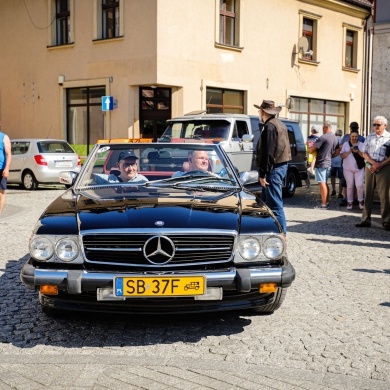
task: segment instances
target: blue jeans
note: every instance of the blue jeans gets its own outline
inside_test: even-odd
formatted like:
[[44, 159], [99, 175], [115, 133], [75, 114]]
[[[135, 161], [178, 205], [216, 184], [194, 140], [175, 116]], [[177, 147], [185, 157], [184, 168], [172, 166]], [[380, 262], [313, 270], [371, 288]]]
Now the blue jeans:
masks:
[[266, 180], [269, 184], [266, 188], [262, 187], [261, 198], [265, 204], [269, 207], [274, 214], [278, 221], [281, 226], [284, 233], [286, 236], [287, 230], [286, 220], [283, 206], [282, 191], [283, 184], [287, 174], [287, 163], [276, 167], [266, 176]]

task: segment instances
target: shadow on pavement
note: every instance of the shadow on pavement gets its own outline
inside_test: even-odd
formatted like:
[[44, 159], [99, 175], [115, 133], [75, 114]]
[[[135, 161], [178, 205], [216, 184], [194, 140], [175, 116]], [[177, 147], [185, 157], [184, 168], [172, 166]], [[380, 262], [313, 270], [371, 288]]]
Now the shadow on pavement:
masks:
[[38, 299], [38, 292], [26, 289], [20, 280], [19, 275], [21, 268], [29, 256], [27, 255], [18, 260], [9, 260], [0, 279], [0, 293], [3, 298], [0, 303], [0, 343], [9, 343], [20, 348], [32, 348], [38, 345], [45, 345], [60, 346], [64, 348], [137, 346], [159, 344], [169, 344], [177, 342], [194, 343], [211, 336], [227, 336], [243, 332], [245, 327], [251, 324], [251, 319], [241, 317], [241, 313], [235, 312], [204, 314], [153, 316], [100, 314], [74, 313], [68, 314], [64, 317], [50, 318], [42, 312]]

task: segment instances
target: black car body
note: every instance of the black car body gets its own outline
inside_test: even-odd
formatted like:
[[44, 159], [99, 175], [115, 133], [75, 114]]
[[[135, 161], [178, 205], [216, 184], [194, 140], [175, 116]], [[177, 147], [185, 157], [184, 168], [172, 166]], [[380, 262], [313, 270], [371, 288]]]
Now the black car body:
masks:
[[[271, 211], [254, 195], [246, 190], [223, 149], [212, 143], [193, 144], [125, 143], [106, 141], [96, 145], [78, 175], [74, 179], [67, 171], [61, 175], [63, 184], [74, 185], [49, 205], [37, 222], [30, 240], [30, 257], [21, 270], [21, 280], [28, 288], [39, 290], [39, 298], [45, 312], [50, 314], [59, 310], [90, 310], [104, 312], [149, 313], [203, 312], [251, 308], [259, 312], [270, 313], [279, 308], [284, 299], [286, 291], [295, 278], [294, 268], [287, 259], [285, 238], [277, 221]], [[130, 148], [138, 158], [139, 172], [147, 178], [146, 182], [112, 182], [96, 185], [96, 177], [115, 172], [119, 153]], [[187, 162], [190, 150], [205, 150], [209, 157], [209, 171], [180, 172]], [[178, 177], [171, 177], [176, 172], [180, 173]]]

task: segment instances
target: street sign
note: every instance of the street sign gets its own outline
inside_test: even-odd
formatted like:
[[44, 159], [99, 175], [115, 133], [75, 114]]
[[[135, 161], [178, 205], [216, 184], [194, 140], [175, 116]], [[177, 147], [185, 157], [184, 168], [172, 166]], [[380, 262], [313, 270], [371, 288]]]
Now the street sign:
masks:
[[102, 111], [109, 111], [113, 110], [114, 106], [114, 100], [112, 96], [102, 96], [101, 100], [102, 104]]

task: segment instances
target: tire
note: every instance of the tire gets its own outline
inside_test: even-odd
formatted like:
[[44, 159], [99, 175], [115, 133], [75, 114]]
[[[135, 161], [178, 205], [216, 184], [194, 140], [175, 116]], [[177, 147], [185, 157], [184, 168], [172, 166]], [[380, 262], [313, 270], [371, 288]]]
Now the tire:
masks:
[[286, 181], [286, 185], [283, 189], [283, 195], [288, 198], [293, 197], [293, 196], [295, 193], [297, 186], [297, 180], [294, 172], [288, 172], [287, 174]]
[[23, 173], [22, 180], [22, 184], [24, 189], [27, 190], [36, 190], [38, 187], [38, 183], [34, 175], [31, 171], [27, 171]]
[[263, 315], [272, 314], [275, 310], [279, 309], [285, 299], [287, 290], [286, 288], [278, 288], [278, 289], [275, 295], [275, 299], [274, 302], [264, 306], [252, 309], [254, 313], [261, 314], [265, 314]]

